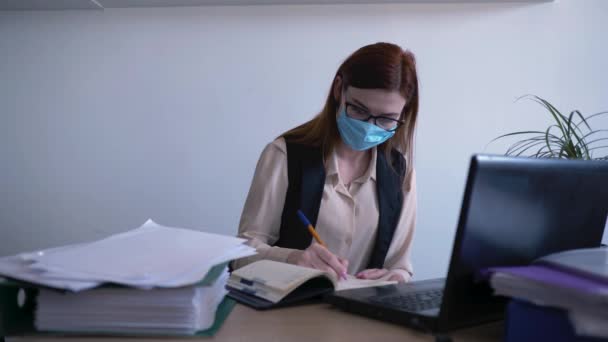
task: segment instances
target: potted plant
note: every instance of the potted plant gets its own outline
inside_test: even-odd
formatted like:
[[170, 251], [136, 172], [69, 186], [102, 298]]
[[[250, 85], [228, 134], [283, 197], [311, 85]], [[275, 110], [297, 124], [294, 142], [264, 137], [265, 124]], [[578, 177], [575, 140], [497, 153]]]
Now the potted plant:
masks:
[[543, 158], [582, 159], [589, 160], [608, 160], [608, 154], [602, 155], [601, 150], [608, 151], [608, 129], [592, 129], [591, 125], [594, 118], [608, 114], [608, 111], [601, 112], [585, 116], [579, 110], [573, 110], [567, 115], [563, 114], [554, 106], [546, 100], [534, 95], [526, 95], [517, 99], [529, 99], [541, 105], [552, 118], [551, 124], [543, 131], [521, 131], [505, 134], [493, 139], [490, 143], [500, 139], [517, 136], [522, 138], [511, 145], [506, 152], [506, 156], [523, 156]]

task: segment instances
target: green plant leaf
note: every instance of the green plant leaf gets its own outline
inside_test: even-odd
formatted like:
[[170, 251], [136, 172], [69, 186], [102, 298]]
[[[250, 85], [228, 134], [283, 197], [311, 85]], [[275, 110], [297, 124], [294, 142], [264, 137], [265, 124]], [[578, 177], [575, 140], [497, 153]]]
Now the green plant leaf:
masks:
[[545, 107], [550, 113], [553, 117], [559, 127], [561, 131], [563, 136], [566, 136], [566, 131], [562, 123], [562, 120], [564, 120], [564, 116], [552, 105], [547, 101], [535, 95], [531, 95], [531, 99]]
[[604, 129], [600, 129], [598, 130], [594, 130], [584, 135], [583, 138], [586, 139], [590, 136], [599, 133], [603, 133], [608, 132], [608, 130]]
[[[591, 148], [590, 150], [594, 151], [600, 149], [604, 149], [608, 148], [608, 145], [603, 145], [605, 146], [596, 146]], [[598, 159], [604, 160], [608, 160], [608, 155], [600, 158]], [[594, 158], [597, 159], [599, 158]]]
[[[541, 105], [553, 117], [553, 122], [543, 131], [522, 131], [504, 134], [490, 141], [486, 147], [497, 140], [517, 136], [524, 137], [509, 146], [505, 154], [519, 156], [526, 154], [531, 157], [544, 158], [592, 159], [591, 151], [608, 147], [594, 145], [600, 142], [608, 140], [606, 136], [594, 136], [601, 132], [607, 132], [608, 130], [593, 130], [589, 121], [602, 115], [608, 115], [608, 111], [598, 112], [586, 117], [578, 110], [572, 110], [567, 117], [548, 101], [536, 95], [526, 94], [515, 100], [528, 99]], [[590, 141], [590, 137], [596, 138]]]
[[544, 139], [530, 145], [525, 148], [520, 150], [515, 156], [520, 156], [527, 151], [532, 148], [537, 146], [541, 144], [545, 144], [545, 143]]
[[[567, 132], [569, 133], [577, 130], [582, 137], [584, 134], [580, 127], [576, 124], [574, 122], [575, 115], [578, 115], [584, 120], [580, 123], [584, 123], [583, 122], [588, 126], [582, 115], [578, 110], [573, 110], [570, 114], [567, 119], [566, 124], [567, 122]], [[591, 127], [587, 128], [590, 129], [590, 128]]]
[[599, 141], [603, 141], [608, 140], [608, 137], [604, 138], [601, 138], [593, 140], [587, 143], [587, 146], [589, 146], [594, 143]]
[[[545, 134], [536, 136], [524, 139], [517, 141], [511, 145], [507, 151], [508, 152], [515, 151], [523, 146], [531, 142], [540, 141], [545, 141]], [[555, 137], [551, 137], [550, 140], [553, 141], [560, 141]]]
[[588, 130], [591, 130], [591, 128], [586, 119], [579, 110], [575, 110], [571, 112], [571, 116], [574, 114], [576, 114], [579, 119], [580, 117], [581, 121], [577, 124], [574, 125], [578, 128], [581, 123], [584, 123]]
[[[550, 136], [550, 130], [556, 125], [552, 125], [548, 127], [546, 131], [545, 138], [546, 146], [551, 154], [554, 154], [553, 150], [551, 149]], [[560, 150], [560, 156], [561, 158], [561, 154], [562, 150]]]
[[503, 138], [511, 136], [529, 134], [543, 134], [546, 132], [538, 131], [521, 131], [519, 132], [515, 132], [502, 135], [490, 141], [490, 143]]
[[608, 111], [603, 111], [605, 112], [601, 112], [590, 115], [585, 118], [583, 116], [583, 120], [582, 120], [575, 124], [575, 126], [580, 127], [581, 124], [585, 123], [589, 131], [593, 131], [592, 130], [589, 124], [589, 121], [594, 118], [604, 115], [608, 115]]
[[544, 143], [544, 137], [534, 137], [516, 142], [510, 146], [507, 150], [506, 155], [509, 155], [514, 153], [523, 148], [540, 140]]
[[581, 113], [577, 110], [571, 112], [568, 118], [567, 123], [567, 136], [570, 141], [569, 146], [572, 145], [571, 136], [575, 137], [577, 141], [576, 145], [573, 145], [571, 149], [575, 156], [580, 156], [584, 157], [583, 152], [580, 147], [582, 146], [587, 159], [589, 159], [589, 152], [587, 146], [585, 142], [584, 137], [582, 138], [577, 135], [575, 131], [578, 130], [581, 136], [583, 136], [583, 132], [581, 131], [579, 127], [573, 124], [573, 119], [576, 113], [584, 120], [584, 118]]
[[595, 146], [590, 149], [591, 150], [593, 151], [594, 150], [606, 148], [608, 148], [608, 145], [604, 145], [602, 146]]
[[590, 115], [585, 118], [585, 122], [586, 120], [587, 122], [591, 119], [602, 115], [607, 115], [608, 113], [608, 111], [604, 111], [596, 113]]

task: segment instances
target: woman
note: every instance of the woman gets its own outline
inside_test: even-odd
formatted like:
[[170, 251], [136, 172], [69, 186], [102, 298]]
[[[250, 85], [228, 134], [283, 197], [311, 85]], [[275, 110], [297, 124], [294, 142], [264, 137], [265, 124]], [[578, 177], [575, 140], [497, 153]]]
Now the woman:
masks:
[[[396, 45], [387, 43], [378, 43], [360, 48], [344, 61], [337, 71], [322, 111], [310, 121], [283, 134], [264, 149], [259, 160], [240, 221], [239, 236], [249, 239], [249, 244], [257, 249], [257, 255], [235, 261], [233, 266], [237, 268], [259, 259], [269, 259], [329, 271], [340, 277], [348, 273], [364, 279], [378, 279], [408, 281], [412, 276], [412, 267], [409, 257], [415, 225], [416, 205], [416, 188], [413, 161], [414, 135], [418, 109], [418, 84], [414, 56]], [[300, 209], [308, 217], [327, 247], [315, 242], [295, 213]]]

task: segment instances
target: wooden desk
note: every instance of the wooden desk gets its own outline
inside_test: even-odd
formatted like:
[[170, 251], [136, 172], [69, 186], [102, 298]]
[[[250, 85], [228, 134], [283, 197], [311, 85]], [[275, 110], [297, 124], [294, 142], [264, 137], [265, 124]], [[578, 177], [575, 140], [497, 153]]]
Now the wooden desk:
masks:
[[[341, 311], [327, 304], [310, 304], [266, 311], [257, 311], [242, 305], [236, 306], [219, 331], [213, 338], [204, 338], [209, 341], [231, 341], [240, 342], [263, 341], [273, 342], [286, 341], [334, 341], [338, 342], [365, 341], [380, 342], [395, 341], [434, 341], [434, 337], [398, 325], [370, 319]], [[474, 328], [457, 331], [450, 335], [454, 341], [500, 341], [502, 336], [502, 323], [495, 323]], [[30, 342], [73, 341], [87, 341], [94, 342], [109, 341], [113, 342], [124, 341], [142, 342], [147, 341], [167, 341], [171, 339], [160, 339], [91, 338], [76, 337], [66, 338], [42, 337], [21, 337], [7, 340]], [[188, 341], [183, 339], [172, 339], [176, 341]]]

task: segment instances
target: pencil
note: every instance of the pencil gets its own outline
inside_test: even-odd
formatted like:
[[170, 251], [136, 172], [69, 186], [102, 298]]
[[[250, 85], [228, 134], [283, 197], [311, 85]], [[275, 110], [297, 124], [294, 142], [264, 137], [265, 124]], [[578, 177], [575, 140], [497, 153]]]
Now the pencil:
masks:
[[302, 221], [304, 225], [306, 225], [310, 233], [316, 241], [318, 243], [323, 246], [327, 248], [326, 244], [322, 241], [320, 237], [310, 222], [301, 210], [298, 210], [297, 214], [301, 221]]
[[[297, 213], [298, 216], [303, 223], [303, 224], [307, 226], [308, 230], [313, 237], [316, 241], [318, 243], [326, 248], [327, 248], [326, 244], [322, 241], [320, 237], [308, 219], [305, 215], [301, 210], [298, 210]], [[347, 279], [346, 273], [344, 272], [338, 276], [342, 279], [345, 280]]]

